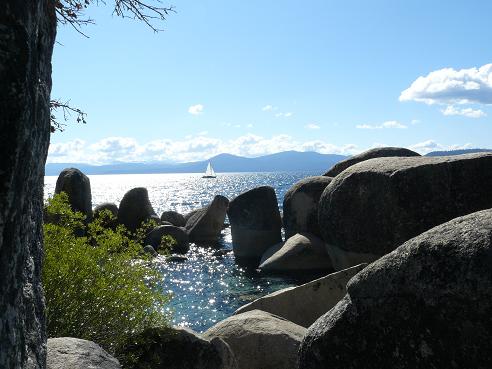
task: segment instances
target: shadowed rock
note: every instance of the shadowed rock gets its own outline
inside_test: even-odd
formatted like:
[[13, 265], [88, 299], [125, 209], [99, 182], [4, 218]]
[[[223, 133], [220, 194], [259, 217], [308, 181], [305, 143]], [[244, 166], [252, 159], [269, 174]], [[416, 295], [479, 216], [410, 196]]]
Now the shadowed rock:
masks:
[[285, 237], [288, 238], [297, 233], [307, 232], [317, 236], [321, 237], [318, 222], [318, 204], [322, 193], [328, 184], [331, 182], [332, 178], [324, 176], [317, 176], [315, 177], [309, 177], [302, 180], [293, 185], [285, 194], [283, 204], [283, 224], [285, 231]]
[[134, 231], [140, 227], [142, 223], [150, 219], [155, 219], [160, 220], [155, 213], [150, 202], [147, 189], [142, 187], [138, 187], [130, 190], [125, 194], [119, 206], [118, 219], [119, 223], [125, 225], [130, 231]]
[[60, 173], [56, 182], [55, 193], [65, 192], [68, 196], [69, 202], [73, 211], [77, 211], [80, 212], [86, 216], [89, 222], [92, 218], [92, 202], [90, 181], [88, 177], [79, 170], [75, 168], [67, 168]]
[[181, 228], [170, 225], [162, 225], [154, 228], [145, 238], [144, 243], [152, 246], [155, 250], [159, 250], [161, 247], [161, 241], [164, 236], [170, 236], [176, 241], [176, 245], [169, 251], [173, 253], [179, 253], [184, 254], [188, 252], [189, 248], [189, 239], [187, 234], [185, 230]]
[[239, 195], [229, 203], [228, 215], [230, 223], [233, 246], [233, 250], [236, 258], [257, 259], [259, 260], [263, 254], [269, 247], [282, 241], [281, 236], [281, 220], [274, 188], [267, 186], [263, 186], [245, 192]]
[[492, 207], [492, 153], [443, 157], [387, 158], [372, 159], [352, 166], [336, 177], [324, 191], [319, 204], [319, 224], [335, 269], [339, 270], [363, 262], [370, 262], [391, 251], [405, 241], [433, 227], [456, 217], [487, 208]]
[[65, 337], [60, 338], [54, 338], [48, 339], [47, 346], [48, 351], [47, 356], [47, 369], [86, 369], [90, 368], [99, 369], [121, 369], [119, 362], [100, 347], [100, 346], [93, 342], [81, 339]]
[[276, 316], [259, 310], [254, 310], [230, 317], [210, 328], [203, 334], [204, 338], [218, 337], [224, 340], [231, 348], [237, 361], [239, 369], [250, 369], [254, 368], [269, 369], [296, 369], [296, 360], [298, 347], [306, 331], [305, 328]]
[[217, 242], [223, 228], [224, 222], [229, 201], [225, 196], [217, 195], [209, 205], [192, 213], [187, 220], [185, 227], [188, 233], [191, 242], [203, 243], [212, 242], [212, 243]]
[[164, 222], [168, 222], [175, 226], [180, 227], [184, 227], [186, 223], [185, 217], [179, 213], [175, 211], [167, 211], [163, 212], [160, 219]]
[[420, 154], [405, 148], [391, 147], [385, 147], [381, 148], [376, 148], [368, 150], [360, 154], [351, 157], [336, 164], [327, 172], [323, 175], [330, 177], [335, 177], [349, 167], [360, 162], [371, 159], [375, 158], [386, 157], [409, 157], [420, 156]]
[[118, 215], [118, 208], [116, 204], [112, 203], [102, 203], [94, 208], [93, 213], [94, 220], [95, 219], [101, 216], [101, 213], [105, 212], [103, 211], [108, 211], [113, 215], [114, 219], [112, 220], [104, 221], [103, 225], [109, 228], [114, 228], [117, 226], [118, 220], [117, 221]]
[[310, 327], [299, 351], [299, 368], [304, 369], [330, 368], [335, 369], [376, 368], [386, 369], [403, 368], [492, 368], [492, 214], [492, 210], [485, 210], [461, 217], [434, 228], [412, 239], [367, 267], [350, 280], [347, 286], [347, 295], [331, 310], [319, 319]]

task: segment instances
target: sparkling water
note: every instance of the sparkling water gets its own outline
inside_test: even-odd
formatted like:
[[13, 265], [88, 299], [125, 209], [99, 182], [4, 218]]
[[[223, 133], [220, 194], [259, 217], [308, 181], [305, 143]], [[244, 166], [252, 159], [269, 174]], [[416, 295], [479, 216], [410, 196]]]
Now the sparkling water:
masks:
[[[282, 276], [270, 276], [264, 275], [255, 270], [236, 265], [232, 251], [232, 243], [230, 228], [225, 228], [217, 245], [205, 248], [192, 245], [187, 255], [188, 260], [183, 262], [167, 262], [157, 258], [155, 264], [162, 274], [162, 290], [173, 295], [168, 309], [171, 314], [174, 325], [187, 326], [199, 332], [203, 331], [217, 322], [231, 315], [237, 308], [262, 296], [280, 289], [304, 282], [311, 277], [298, 278]], [[298, 180], [318, 173], [234, 173], [220, 174], [214, 179], [203, 179], [200, 174], [144, 174], [90, 175], [93, 207], [104, 202], [113, 202], [118, 204], [127, 191], [135, 187], [144, 187], [148, 189], [150, 201], [158, 215], [167, 210], [174, 210], [183, 214], [206, 205], [211, 202], [215, 195], [223, 195], [230, 199], [249, 189], [264, 185], [272, 186], [276, 192], [281, 210], [284, 193]], [[53, 194], [57, 176], [45, 176], [45, 198]]]

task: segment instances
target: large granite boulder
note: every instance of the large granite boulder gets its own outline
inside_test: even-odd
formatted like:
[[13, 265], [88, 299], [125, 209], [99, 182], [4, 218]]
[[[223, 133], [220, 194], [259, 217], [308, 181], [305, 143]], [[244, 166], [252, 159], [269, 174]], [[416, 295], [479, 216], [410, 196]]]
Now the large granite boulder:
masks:
[[128, 340], [128, 344], [122, 349], [122, 363], [125, 368], [178, 369], [237, 369], [237, 364], [233, 353], [228, 345], [223, 340], [216, 338], [208, 340], [201, 337], [196, 333], [191, 330], [184, 328], [150, 328], [139, 334], [133, 336]]
[[121, 369], [119, 362], [94, 342], [76, 338], [65, 337], [48, 339], [47, 344], [47, 369]]
[[200, 243], [217, 242], [223, 228], [229, 201], [225, 196], [217, 195], [210, 204], [206, 207], [199, 209], [189, 216], [186, 222], [186, 226], [185, 227], [188, 233], [191, 242]]
[[109, 212], [113, 217], [113, 219], [109, 219], [104, 217], [101, 219], [103, 223], [103, 227], [104, 226], [108, 228], [116, 228], [116, 227], [118, 223], [118, 207], [116, 204], [107, 202], [98, 205], [94, 208], [93, 213], [93, 218], [96, 219], [101, 217], [104, 213]]
[[155, 250], [159, 250], [161, 245], [161, 241], [164, 236], [170, 236], [176, 241], [176, 245], [170, 250], [173, 253], [177, 253], [184, 254], [188, 252], [189, 248], [189, 240], [188, 235], [184, 229], [182, 228], [170, 225], [160, 225], [151, 230], [147, 235], [144, 241], [144, 244], [152, 246]]
[[140, 227], [142, 223], [151, 219], [155, 219], [157, 216], [150, 202], [147, 189], [142, 187], [138, 187], [130, 190], [126, 193], [120, 203], [118, 214], [118, 219], [119, 223], [125, 225], [130, 231], [134, 232]]
[[405, 241], [433, 227], [461, 215], [492, 207], [492, 153], [482, 153], [446, 157], [384, 158], [368, 160], [350, 167], [336, 177], [324, 191], [319, 204], [319, 221], [323, 238], [328, 243], [328, 250], [334, 266], [338, 270], [363, 262], [370, 262], [391, 251]]
[[180, 227], [184, 227], [186, 223], [185, 217], [181, 214], [175, 211], [166, 211], [162, 213], [161, 218], [160, 218], [162, 222], [168, 222], [175, 226]]
[[328, 368], [339, 369], [366, 368], [492, 368], [492, 209], [460, 217], [432, 229], [408, 241], [392, 252], [367, 267], [350, 280], [347, 286], [347, 295], [331, 310], [319, 319], [310, 328], [300, 348], [300, 369]]
[[283, 224], [285, 231], [285, 235], [286, 239], [297, 233], [307, 232], [320, 237], [321, 235], [318, 223], [318, 204], [322, 193], [328, 184], [331, 182], [332, 178], [324, 176], [315, 176], [306, 178], [294, 184], [285, 194], [283, 204]]
[[262, 297], [237, 309], [234, 315], [257, 309], [277, 315], [294, 323], [307, 328], [339, 302], [346, 295], [346, 285], [349, 280], [368, 264], [361, 264], [342, 271], [337, 272], [312, 281], [297, 287], [291, 287], [283, 289]]
[[228, 213], [231, 229], [233, 248], [236, 258], [253, 259], [260, 259], [264, 252], [270, 247], [282, 241], [281, 236], [281, 220], [275, 190], [271, 187], [267, 186], [263, 186], [245, 192], [239, 195], [229, 203]]
[[222, 338], [231, 348], [236, 358], [239, 369], [292, 369], [296, 368], [297, 353], [299, 345], [306, 332], [305, 328], [264, 311], [254, 310], [227, 318], [207, 330], [202, 336], [209, 339], [216, 337]]
[[73, 211], [77, 211], [80, 212], [86, 216], [87, 221], [92, 220], [92, 201], [90, 181], [88, 177], [78, 169], [74, 168], [67, 168], [60, 173], [56, 182], [55, 193], [65, 192], [68, 196], [69, 202]]
[[292, 236], [284, 244], [276, 245], [267, 250], [260, 261], [259, 269], [266, 272], [300, 272], [326, 270], [332, 270], [331, 261], [327, 253], [324, 241], [314, 235], [307, 233], [300, 233]]
[[330, 177], [335, 177], [349, 167], [355, 164], [371, 159], [385, 157], [415, 157], [421, 155], [411, 150], [405, 148], [393, 147], [383, 147], [381, 148], [376, 148], [368, 150], [360, 154], [351, 157], [336, 164], [328, 171], [323, 175]]

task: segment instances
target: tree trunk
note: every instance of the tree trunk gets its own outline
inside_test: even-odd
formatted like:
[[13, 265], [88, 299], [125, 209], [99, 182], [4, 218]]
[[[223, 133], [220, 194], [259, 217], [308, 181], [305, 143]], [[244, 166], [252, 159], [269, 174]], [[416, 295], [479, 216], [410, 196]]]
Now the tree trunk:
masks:
[[56, 30], [56, 19], [53, 0], [1, 0], [0, 13], [0, 368], [16, 369], [21, 368], [44, 368], [46, 359], [46, 340], [43, 291], [41, 286], [42, 242], [42, 203], [44, 168], [49, 143], [50, 129], [50, 117], [49, 106], [51, 86], [51, 59]]

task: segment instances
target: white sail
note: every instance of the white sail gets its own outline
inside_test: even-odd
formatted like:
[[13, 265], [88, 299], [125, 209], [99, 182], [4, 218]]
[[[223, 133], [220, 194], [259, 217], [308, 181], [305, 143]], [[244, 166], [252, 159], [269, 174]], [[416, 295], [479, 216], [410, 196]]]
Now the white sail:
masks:
[[204, 176], [207, 177], [214, 177], [216, 176], [214, 171], [212, 167], [210, 162], [208, 162], [207, 168], [205, 173]]

